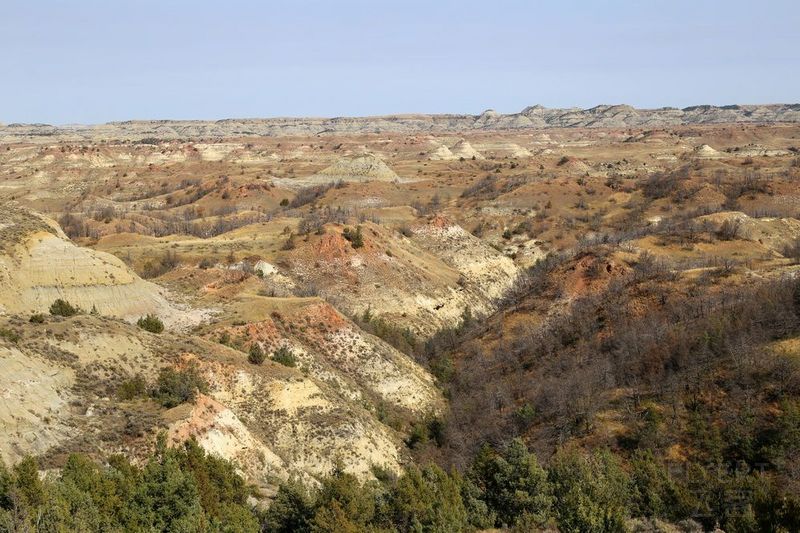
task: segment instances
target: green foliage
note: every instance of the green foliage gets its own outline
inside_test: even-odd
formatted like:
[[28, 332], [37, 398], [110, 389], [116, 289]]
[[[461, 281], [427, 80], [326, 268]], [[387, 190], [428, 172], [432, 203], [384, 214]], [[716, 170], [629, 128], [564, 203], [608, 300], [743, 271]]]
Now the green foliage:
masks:
[[285, 366], [290, 367], [295, 367], [297, 362], [295, 356], [289, 348], [285, 346], [281, 346], [274, 352], [272, 356], [272, 360]]
[[374, 315], [369, 307], [359, 316], [353, 318], [363, 330], [380, 338], [397, 349], [409, 355], [413, 355], [416, 351], [418, 346], [418, 340], [412, 331], [407, 327], [400, 327], [386, 319]]
[[292, 480], [281, 485], [275, 498], [265, 516], [264, 529], [265, 533], [284, 533], [305, 532], [309, 531], [314, 517], [314, 503], [306, 488], [300, 482]]
[[522, 441], [516, 438], [501, 454], [488, 447], [484, 447], [476, 457], [468, 474], [469, 478], [479, 490], [488, 507], [494, 510], [497, 516], [498, 525], [513, 526], [524, 516], [528, 523], [545, 524], [549, 517], [553, 502], [552, 489], [547, 478], [547, 473], [539, 464], [534, 454], [530, 453]]
[[637, 450], [631, 462], [632, 498], [631, 512], [633, 516], [642, 517], [656, 517], [671, 520], [678, 520], [690, 515], [692, 510], [692, 502], [687, 490], [671, 477], [664, 464], [657, 460], [651, 451]]
[[525, 403], [514, 412], [514, 421], [521, 431], [525, 431], [533, 422], [536, 417], [536, 409], [529, 403]]
[[152, 314], [149, 314], [145, 316], [140, 318], [137, 322], [138, 327], [144, 330], [152, 333], [159, 334], [164, 331], [164, 324], [157, 316]]
[[343, 228], [342, 236], [351, 243], [352, 248], [357, 249], [363, 247], [364, 245], [362, 230], [361, 226], [357, 226], [355, 230], [348, 227]]
[[117, 390], [117, 394], [118, 398], [124, 401], [129, 401], [139, 397], [145, 396], [147, 392], [147, 385], [145, 380], [141, 375], [137, 374], [131, 378], [126, 380], [121, 383]]
[[161, 370], [154, 389], [151, 395], [165, 407], [170, 408], [186, 402], [194, 401], [195, 397], [198, 392], [205, 393], [208, 391], [208, 385], [199, 372], [196, 366], [190, 366], [184, 369], [178, 370], [171, 368], [165, 368]]
[[10, 509], [13, 504], [11, 494], [14, 484], [14, 479], [11, 473], [6, 466], [4, 462], [0, 458], [0, 509]]
[[73, 316], [79, 313], [80, 311], [77, 307], [73, 306], [65, 300], [59, 298], [55, 300], [49, 309], [50, 314], [56, 316], [61, 316], [68, 317]]
[[461, 314], [458, 328], [457, 329], [457, 333], [460, 334], [466, 331], [473, 326], [475, 320], [473, 316], [471, 308], [467, 306], [465, 306]]
[[216, 456], [206, 454], [195, 441], [191, 440], [185, 443], [183, 453], [178, 454], [178, 460], [182, 470], [191, 472], [198, 489], [200, 501], [204, 509], [212, 515], [219, 515], [223, 512], [223, 504], [230, 503], [241, 505], [245, 504], [250, 493], [243, 479], [236, 472], [234, 465], [227, 461]]
[[21, 338], [21, 334], [16, 330], [9, 328], [4, 327], [0, 327], [0, 337], [5, 339], [12, 343], [17, 343]]
[[414, 449], [432, 440], [439, 448], [444, 443], [446, 426], [442, 420], [433, 416], [426, 416], [426, 417], [413, 423], [405, 442], [408, 447]]
[[260, 365], [266, 360], [266, 355], [264, 351], [258, 343], [253, 342], [249, 348], [248, 357], [248, 361], [252, 364], [256, 365]]
[[13, 468], [13, 476], [0, 464], [0, 530], [61, 532], [74, 531], [171, 531], [178, 532], [201, 531], [221, 531], [233, 533], [255, 533], [261, 530], [257, 518], [245, 501], [250, 492], [230, 462], [205, 454], [194, 441], [188, 441], [183, 449], [166, 449], [162, 445], [140, 470], [119, 456], [109, 458], [107, 466], [100, 465], [82, 455], [70, 455], [59, 476], [40, 481], [36, 462], [27, 457]]
[[452, 357], [444, 354], [440, 354], [431, 359], [430, 366], [431, 373], [435, 376], [440, 384], [450, 383], [455, 375], [455, 366]]
[[31, 323], [40, 324], [45, 322], [45, 318], [44, 314], [39, 313], [35, 313], [30, 316], [29, 321]]
[[451, 477], [439, 467], [433, 465], [421, 469], [413, 467], [400, 478], [390, 494], [391, 523], [400, 531], [419, 531], [449, 533], [456, 533], [471, 530], [468, 513], [461, 496], [461, 478], [455, 475]]
[[39, 477], [38, 464], [32, 457], [28, 456], [15, 465], [13, 469], [14, 482], [15, 488], [23, 504], [29, 508], [37, 508], [43, 504], [45, 496], [43, 484]]
[[423, 423], [415, 423], [412, 427], [407, 438], [406, 437], [405, 443], [409, 448], [414, 449], [428, 442], [428, 434], [427, 429]]
[[353, 475], [345, 472], [338, 465], [330, 476], [324, 479], [316, 500], [317, 507], [313, 521], [312, 530], [329, 532], [333, 533], [337, 531], [358, 531], [373, 520], [375, 513], [375, 500], [370, 494]]
[[600, 450], [591, 455], [584, 455], [576, 451], [561, 452], [555, 457], [549, 472], [549, 476], [555, 498], [555, 515], [560, 531], [567, 533], [602, 532], [614, 532], [625, 531], [625, 520], [628, 515], [628, 506], [632, 488], [630, 480], [615, 456], [607, 451]]
[[587, 455], [577, 451], [560, 451], [546, 470], [519, 439], [499, 451], [484, 446], [463, 478], [456, 470], [449, 474], [437, 466], [411, 467], [400, 477], [383, 471], [377, 481], [363, 483], [339, 467], [321, 481], [320, 489], [310, 490], [294, 480], [281, 485], [268, 510], [261, 512], [250, 508], [247, 501], [252, 492], [230, 462], [207, 454], [192, 439], [179, 448], [167, 448], [163, 433], [154, 452], [140, 468], [118, 455], [101, 465], [82, 455], [70, 455], [59, 475], [40, 479], [36, 461], [28, 457], [9, 470], [0, 461], [0, 531], [217, 531], [234, 533], [401, 532], [454, 533], [497, 528], [519, 531], [554, 530], [566, 532], [622, 532], [628, 516], [659, 517], [674, 523], [698, 512], [707, 531], [718, 523], [725, 531], [800, 531], [800, 499], [766, 476], [746, 470], [711, 470], [690, 463], [685, 486], [672, 477], [651, 452], [634, 452], [627, 475], [614, 455], [604, 450]]

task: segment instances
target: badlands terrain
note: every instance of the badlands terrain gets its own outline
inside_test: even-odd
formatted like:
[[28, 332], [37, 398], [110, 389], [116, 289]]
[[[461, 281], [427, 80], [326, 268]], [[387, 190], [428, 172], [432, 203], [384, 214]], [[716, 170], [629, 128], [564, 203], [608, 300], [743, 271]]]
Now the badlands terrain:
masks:
[[[517, 114], [406, 116], [366, 118], [127, 122], [92, 126], [0, 125], [0, 458], [9, 465], [33, 455], [42, 470], [59, 469], [75, 451], [100, 461], [118, 452], [139, 463], [152, 452], [161, 433], [173, 447], [193, 438], [207, 452], [229, 459], [254, 489], [254, 500], [267, 507], [283, 484], [293, 480], [313, 490], [334, 470], [368, 484], [430, 462], [474, 474], [473, 459], [485, 443], [499, 450], [518, 436], [544, 465], [559, 465], [565, 451], [608, 451], [636, 483], [644, 450], [682, 499], [660, 507], [643, 497], [620, 508], [629, 527], [747, 530], [741, 525], [777, 500], [786, 507], [774, 522], [788, 531], [800, 505], [800, 284], [800, 105], [638, 110], [625, 105], [559, 111], [533, 106]], [[194, 376], [201, 384], [176, 403], [158, 395], [165, 371]], [[536, 527], [583, 531], [556, 502], [537, 518]], [[757, 465], [770, 484], [757, 486], [752, 474], [709, 475], [717, 464]], [[513, 526], [522, 515], [469, 521], [472, 528]], [[160, 334], [136, 324], [149, 314], [164, 323]], [[58, 298], [81, 310], [77, 314], [50, 312]]]

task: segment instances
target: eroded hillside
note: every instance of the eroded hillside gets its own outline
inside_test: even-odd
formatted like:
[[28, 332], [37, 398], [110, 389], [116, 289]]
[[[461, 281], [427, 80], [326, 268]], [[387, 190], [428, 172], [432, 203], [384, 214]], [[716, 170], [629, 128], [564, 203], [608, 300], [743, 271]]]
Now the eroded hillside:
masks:
[[[800, 267], [800, 132], [792, 106], [769, 108], [662, 110], [648, 112], [620, 106], [584, 111], [529, 109], [518, 115], [384, 119], [385, 127], [357, 120], [313, 123], [129, 123], [66, 131], [6, 126], [0, 151], [0, 355], [6, 372], [0, 375], [2, 456], [9, 463], [33, 453], [48, 467], [60, 467], [70, 451], [145, 457], [163, 430], [172, 446], [193, 437], [204, 449], [233, 460], [267, 498], [281, 481], [296, 477], [312, 487], [338, 464], [363, 480], [399, 471], [416, 459], [465, 466], [484, 442], [498, 445], [519, 435], [545, 459], [564, 446], [611, 449], [626, 461], [636, 443], [653, 438], [647, 416], [672, 417], [651, 448], [675, 466], [711, 460], [708, 442], [698, 438], [698, 404], [709, 408], [701, 423], [722, 428], [748, 403], [762, 420], [784, 420], [796, 395], [794, 353], [799, 323], [791, 299]], [[798, 482], [780, 462], [792, 451], [771, 447], [771, 476], [794, 487]], [[767, 423], [742, 432], [762, 439], [771, 426]], [[80, 309], [64, 316], [58, 298]], [[165, 331], [146, 331], [159, 319]], [[774, 355], [756, 362], [758, 350]]]

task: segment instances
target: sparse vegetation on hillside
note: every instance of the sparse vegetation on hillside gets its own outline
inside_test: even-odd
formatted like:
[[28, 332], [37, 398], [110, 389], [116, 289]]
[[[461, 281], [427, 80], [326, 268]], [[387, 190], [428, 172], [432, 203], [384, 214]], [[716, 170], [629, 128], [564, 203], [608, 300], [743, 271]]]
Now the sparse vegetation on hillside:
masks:
[[137, 320], [137, 326], [146, 331], [157, 334], [164, 332], [164, 325], [160, 318], [155, 315], [149, 314]]
[[56, 316], [69, 317], [78, 314], [80, 310], [65, 300], [61, 299], [56, 299], [50, 307], [49, 310], [50, 314]]
[[266, 355], [264, 351], [258, 343], [252, 343], [249, 349], [248, 356], [248, 361], [252, 364], [256, 365], [260, 365], [266, 360]]
[[360, 248], [364, 246], [364, 244], [361, 226], [357, 226], [354, 230], [346, 226], [343, 230], [342, 235], [346, 240], [350, 242], [352, 247], [356, 249]]
[[[796, 487], [800, 481], [782, 465], [795, 447], [785, 445], [784, 431], [794, 431], [793, 405], [800, 399], [800, 388], [783, 377], [797, 374], [796, 365], [783, 357], [761, 357], [770, 342], [800, 334], [800, 284], [788, 281], [762, 284], [756, 287], [672, 295], [668, 272], [643, 266], [633, 278], [612, 283], [604, 293], [587, 296], [574, 302], [569, 313], [558, 318], [532, 336], [519, 332], [506, 337], [500, 348], [487, 353], [480, 340], [494, 330], [491, 322], [456, 338], [448, 353], [460, 360], [448, 390], [452, 411], [447, 425], [445, 447], [455, 454], [443, 457], [448, 462], [474, 453], [475, 443], [503, 441], [510, 436], [522, 435], [548, 455], [562, 443], [595, 437], [609, 411], [626, 429], [613, 438], [598, 441], [609, 447], [608, 460], [639, 469], [637, 483], [656, 483], [641, 490], [667, 491], [657, 497], [643, 493], [634, 512], [627, 496], [614, 501], [616, 524], [626, 516], [653, 515], [672, 520], [693, 517], [708, 527], [716, 521], [733, 530], [749, 517], [731, 509], [739, 486], [758, 486], [774, 495], [774, 483]], [[681, 474], [671, 477], [652, 469], [668, 460], [670, 448], [680, 445], [686, 457]], [[576, 515], [560, 526], [571, 531], [592, 530], [592, 517]], [[745, 474], [716, 477], [709, 464], [745, 465]], [[643, 314], [628, 310], [642, 297], [660, 303]], [[754, 492], [741, 507], [747, 512], [763, 513]], [[535, 297], [520, 300], [510, 309], [536, 309]], [[571, 488], [555, 489], [559, 503], [572, 501]], [[572, 459], [564, 467], [580, 472], [591, 466]], [[612, 398], [605, 394], [616, 386], [628, 391], [622, 398]], [[541, 294], [546, 302], [548, 280], [528, 295]], [[720, 501], [704, 499], [715, 490], [727, 495]], [[636, 455], [637, 448], [650, 450], [651, 456]], [[780, 414], [770, 414], [776, 401], [781, 405]], [[619, 488], [616, 494], [633, 494], [630, 488]], [[751, 473], [757, 468], [765, 470], [765, 476]], [[725, 403], [715, 401], [716, 395], [725, 395]], [[709, 483], [698, 493], [697, 483]], [[518, 415], [525, 408], [531, 416]], [[580, 486], [576, 478], [570, 484]]]
[[204, 393], [208, 392], [208, 384], [200, 374], [196, 366], [192, 365], [185, 368], [177, 370], [169, 367], [162, 369], [159, 375], [156, 383], [152, 391], [152, 396], [165, 407], [169, 408], [174, 407], [183, 403], [193, 401], [198, 393]]
[[783, 251], [784, 256], [791, 259], [795, 262], [800, 262], [800, 237], [798, 237], [790, 244], [785, 247]]
[[343, 182], [333, 182], [325, 184], [317, 185], [305, 187], [299, 190], [288, 204], [289, 208], [298, 208], [314, 202], [323, 196], [331, 189], [335, 187], [339, 188], [343, 186]]
[[122, 382], [117, 389], [117, 396], [122, 400], [127, 401], [146, 396], [147, 392], [147, 384], [143, 376], [138, 374]]
[[[9, 363], [0, 376], [6, 415], [0, 414], [0, 454], [18, 463], [0, 472], [0, 529], [104, 531], [621, 531], [796, 531], [798, 526], [800, 403], [800, 285], [800, 212], [796, 201], [798, 124], [749, 124], [746, 120], [777, 114], [772, 109], [670, 110], [670, 114], [741, 117], [737, 124], [636, 125], [652, 112], [616, 107], [591, 110], [591, 127], [535, 131], [525, 124], [559, 120], [540, 108], [512, 118], [521, 128], [491, 130], [493, 112], [450, 132], [458, 116], [414, 120], [415, 135], [404, 135], [407, 118], [378, 119], [367, 132], [359, 119], [329, 121], [330, 130], [299, 130], [296, 122], [220, 121], [200, 128], [197, 123], [105, 125], [121, 138], [88, 139], [90, 128], [69, 129], [69, 137], [23, 124], [8, 128], [0, 159], [7, 209], [0, 211], [0, 349]], [[192, 451], [159, 449], [149, 458], [150, 438], [167, 424], [173, 437], [191, 434], [235, 465], [262, 493], [242, 504], [239, 479]], [[86, 310], [70, 320], [30, 313], [56, 290]], [[103, 458], [121, 449], [139, 464], [72, 462], [72, 450]], [[58, 218], [73, 243], [27, 208]], [[54, 303], [53, 315], [69, 316], [81, 311], [66, 301]], [[23, 453], [41, 453], [42, 480], [33, 461], [18, 462]], [[143, 282], [102, 252], [111, 253], [151, 282]], [[170, 335], [148, 335], [163, 328], [156, 316], [169, 319]], [[186, 138], [136, 140], [167, 134]]]
[[289, 348], [285, 346], [281, 346], [273, 352], [272, 356], [272, 360], [278, 363], [288, 367], [295, 367], [297, 363], [296, 358], [293, 353]]
[[0, 337], [12, 343], [16, 343], [22, 338], [20, 333], [13, 329], [5, 327], [0, 327]]
[[145, 262], [141, 274], [144, 279], [156, 278], [176, 268], [181, 263], [176, 252], [167, 250], [159, 259]]

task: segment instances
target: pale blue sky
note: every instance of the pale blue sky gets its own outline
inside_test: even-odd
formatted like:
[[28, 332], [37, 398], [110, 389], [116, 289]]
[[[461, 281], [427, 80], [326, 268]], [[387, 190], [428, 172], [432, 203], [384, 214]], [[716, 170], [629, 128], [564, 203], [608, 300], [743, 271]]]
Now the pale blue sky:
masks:
[[366, 115], [411, 112], [478, 113], [487, 108], [511, 113], [538, 102], [549, 107], [590, 106], [602, 103], [628, 103], [638, 107], [683, 106], [701, 104], [800, 102], [800, 0], [725, 1], [683, 0], [440, 1], [320, 0], [271, 1], [91, 0], [1, 0], [0, 5], [0, 122], [92, 123], [127, 119]]

